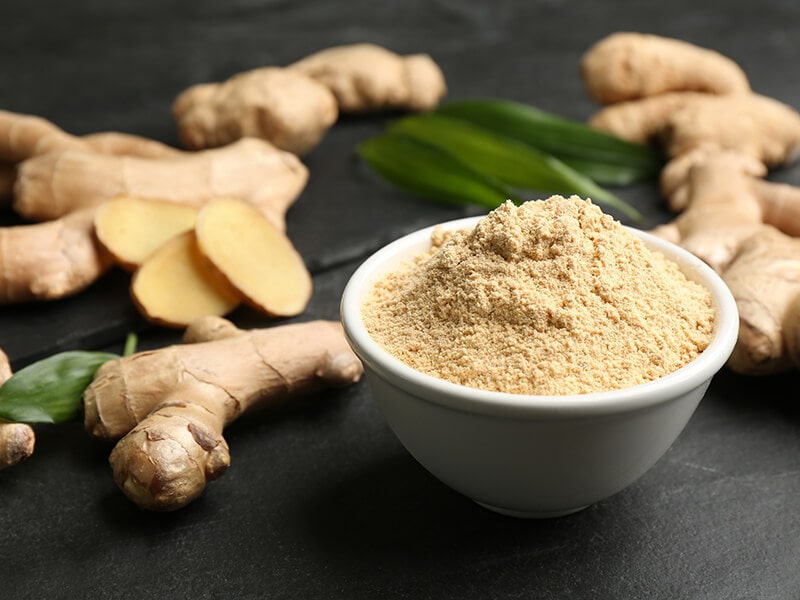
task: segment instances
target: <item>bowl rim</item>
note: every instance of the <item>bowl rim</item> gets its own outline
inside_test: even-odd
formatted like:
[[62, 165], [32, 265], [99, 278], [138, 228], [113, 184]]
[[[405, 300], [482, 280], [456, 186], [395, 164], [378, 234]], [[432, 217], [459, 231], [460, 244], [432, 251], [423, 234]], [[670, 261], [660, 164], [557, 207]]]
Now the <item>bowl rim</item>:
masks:
[[739, 318], [735, 299], [721, 277], [702, 260], [679, 246], [640, 229], [622, 225], [651, 247], [660, 251], [679, 265], [688, 277], [705, 285], [711, 291], [716, 311], [713, 338], [708, 347], [694, 360], [680, 369], [655, 380], [624, 389], [573, 395], [531, 395], [482, 390], [457, 384], [417, 371], [392, 355], [371, 338], [363, 322], [361, 307], [365, 293], [377, 278], [404, 259], [412, 257], [430, 246], [431, 233], [438, 227], [458, 229], [474, 226], [485, 214], [441, 222], [406, 234], [382, 247], [365, 260], [351, 276], [344, 289], [340, 304], [340, 318], [347, 341], [367, 367], [395, 386], [436, 404], [468, 412], [501, 416], [586, 416], [627, 412], [656, 405], [679, 397], [707, 383], [723, 367], [733, 350], [738, 336]]

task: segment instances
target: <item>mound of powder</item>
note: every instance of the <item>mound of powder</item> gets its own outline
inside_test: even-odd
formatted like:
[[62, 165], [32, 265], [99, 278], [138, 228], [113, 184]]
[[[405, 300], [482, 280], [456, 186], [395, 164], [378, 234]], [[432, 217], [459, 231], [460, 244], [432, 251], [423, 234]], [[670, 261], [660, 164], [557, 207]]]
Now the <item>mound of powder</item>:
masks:
[[708, 290], [686, 278], [675, 263], [655, 251], [588, 200], [555, 196], [546, 200], [530, 201], [518, 206], [508, 201], [481, 219], [473, 230], [454, 232], [434, 231], [432, 249], [378, 280], [362, 308], [365, 324], [371, 336], [391, 354], [421, 372], [469, 387], [520, 394], [555, 395], [578, 394], [619, 389], [651, 381], [681, 368], [700, 354], [711, 341], [714, 315], [712, 299]]

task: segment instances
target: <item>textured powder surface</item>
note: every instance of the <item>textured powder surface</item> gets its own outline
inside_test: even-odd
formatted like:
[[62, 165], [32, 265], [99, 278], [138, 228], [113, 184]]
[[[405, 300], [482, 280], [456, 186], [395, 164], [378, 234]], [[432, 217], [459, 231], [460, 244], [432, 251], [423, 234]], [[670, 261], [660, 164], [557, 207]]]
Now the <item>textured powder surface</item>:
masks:
[[658, 252], [651, 251], [638, 238], [588, 200], [555, 196], [545, 200], [527, 202], [518, 207], [509, 201], [481, 219], [473, 230], [454, 232], [434, 231], [432, 249], [378, 280], [362, 308], [365, 324], [373, 339], [406, 364], [429, 375], [474, 388], [521, 394], [552, 395], [580, 394], [624, 388], [654, 380], [686, 365], [706, 348], [712, 336], [714, 309], [709, 291], [685, 277], [676, 264]]

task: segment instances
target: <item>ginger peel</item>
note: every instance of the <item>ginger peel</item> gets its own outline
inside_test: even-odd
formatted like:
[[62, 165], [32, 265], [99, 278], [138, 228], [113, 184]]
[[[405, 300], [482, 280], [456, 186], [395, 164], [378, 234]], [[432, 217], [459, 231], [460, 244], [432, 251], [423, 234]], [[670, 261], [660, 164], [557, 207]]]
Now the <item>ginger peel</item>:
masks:
[[[348, 345], [339, 324], [331, 321], [315, 321], [263, 329], [234, 332], [232, 325], [221, 327], [216, 319], [212, 327], [198, 326], [194, 330], [197, 341], [136, 354], [106, 363], [99, 370], [84, 395], [85, 427], [93, 436], [119, 440], [109, 459], [117, 484], [131, 500], [144, 509], [166, 511], [180, 508], [201, 495], [207, 482], [221, 475], [230, 463], [228, 446], [222, 435], [223, 428], [242, 414], [284, 399], [319, 389], [349, 385], [361, 379], [363, 367]], [[208, 331], [210, 339], [203, 341], [202, 331]], [[213, 333], [221, 330], [227, 333], [219, 338]]]

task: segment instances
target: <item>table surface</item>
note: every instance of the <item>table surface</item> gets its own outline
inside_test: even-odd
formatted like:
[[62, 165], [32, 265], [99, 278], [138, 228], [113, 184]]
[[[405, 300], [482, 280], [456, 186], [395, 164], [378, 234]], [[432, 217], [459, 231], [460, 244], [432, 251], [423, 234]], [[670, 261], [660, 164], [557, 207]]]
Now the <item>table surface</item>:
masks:
[[[678, 441], [644, 477], [622, 492], [579, 513], [553, 520], [518, 520], [491, 513], [440, 484], [408, 455], [384, 423], [366, 383], [249, 415], [227, 429], [233, 466], [194, 503], [172, 514], [139, 511], [115, 488], [107, 461], [109, 445], [87, 437], [80, 423], [36, 427], [37, 451], [25, 464], [0, 472], [0, 597], [10, 598], [799, 598], [800, 590], [800, 411], [795, 399], [798, 373], [751, 379], [722, 370]], [[716, 12], [689, 1], [580, 3], [566, 0], [407, 0], [403, 2], [238, 0], [161, 2], [78, 0], [68, 3], [52, 0], [0, 4], [0, 108], [44, 116], [74, 134], [118, 129], [178, 145], [170, 108], [174, 96], [193, 83], [219, 80], [252, 67], [286, 64], [327, 46], [368, 40], [402, 53], [428, 52], [441, 65], [449, 85], [448, 99], [495, 97], [523, 101], [570, 118], [585, 119], [597, 108], [587, 98], [576, 69], [581, 55], [593, 42], [617, 30], [632, 30], [677, 37], [724, 52], [744, 67], [756, 91], [800, 107], [800, 5], [795, 0], [719, 2]], [[343, 118], [305, 160], [311, 174], [309, 184], [288, 214], [288, 233], [314, 274], [315, 291], [307, 311], [295, 321], [338, 317], [338, 299], [349, 276], [371, 251], [406, 232], [442, 220], [480, 213], [479, 209], [436, 204], [391, 188], [375, 178], [353, 155], [356, 143], [379, 132], [392, 115]], [[0, 342], [17, 368], [57, 351], [78, 348], [120, 351], [126, 332], [137, 331], [142, 349], [176, 342], [180, 333], [147, 325], [128, 301], [128, 275], [115, 270], [81, 295], [57, 302], [4, 308], [0, 312]], [[668, 218], [653, 182], [615, 190], [647, 215], [647, 227]], [[269, 326], [276, 323], [242, 310], [232, 316], [242, 326]], [[770, 174], [774, 180], [800, 184], [800, 166]]]

